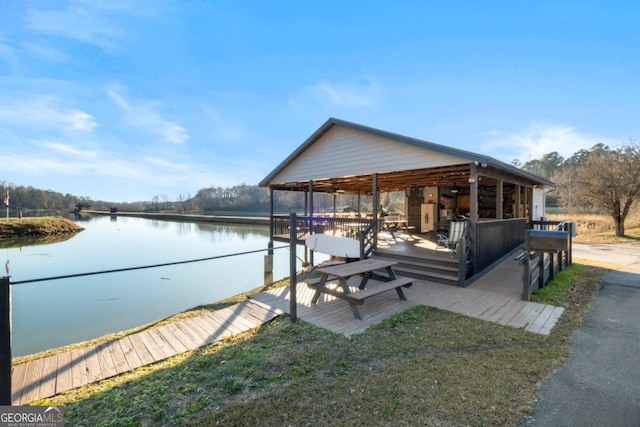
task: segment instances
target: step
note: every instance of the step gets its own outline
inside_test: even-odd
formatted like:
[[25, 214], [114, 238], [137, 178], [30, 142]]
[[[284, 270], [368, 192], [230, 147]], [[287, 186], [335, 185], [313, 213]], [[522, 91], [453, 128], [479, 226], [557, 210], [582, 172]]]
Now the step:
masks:
[[453, 275], [445, 274], [431, 273], [417, 270], [398, 268], [394, 268], [394, 272], [395, 272], [397, 276], [402, 276], [409, 277], [420, 280], [435, 282], [449, 285], [458, 286], [458, 277]]

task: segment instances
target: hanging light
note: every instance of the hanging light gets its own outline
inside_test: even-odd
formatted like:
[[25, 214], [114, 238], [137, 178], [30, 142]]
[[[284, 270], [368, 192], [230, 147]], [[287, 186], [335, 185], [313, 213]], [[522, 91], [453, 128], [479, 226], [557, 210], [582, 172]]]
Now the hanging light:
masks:
[[455, 182], [454, 183], [454, 184], [451, 190], [452, 194], [453, 192], [454, 194], [459, 192], [459, 189]]

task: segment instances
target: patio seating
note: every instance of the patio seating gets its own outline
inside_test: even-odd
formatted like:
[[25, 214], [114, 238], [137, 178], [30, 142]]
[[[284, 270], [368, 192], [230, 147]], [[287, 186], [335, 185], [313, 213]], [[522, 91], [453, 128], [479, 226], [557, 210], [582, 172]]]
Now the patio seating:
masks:
[[456, 253], [457, 245], [460, 240], [464, 235], [466, 231], [468, 222], [466, 221], [452, 221], [449, 225], [449, 231], [448, 235], [442, 234], [437, 234], [438, 240], [436, 248], [434, 249], [434, 253], [437, 251], [438, 247], [442, 246], [448, 249], [451, 257]]

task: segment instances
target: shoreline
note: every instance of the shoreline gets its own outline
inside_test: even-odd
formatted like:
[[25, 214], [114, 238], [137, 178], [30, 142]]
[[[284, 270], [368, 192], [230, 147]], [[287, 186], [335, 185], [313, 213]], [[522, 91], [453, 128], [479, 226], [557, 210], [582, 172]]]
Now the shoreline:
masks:
[[237, 216], [190, 214], [178, 213], [156, 212], [117, 212], [113, 213], [105, 211], [90, 210], [86, 210], [80, 213], [110, 216], [137, 217], [149, 219], [177, 221], [200, 222], [225, 223], [255, 225], [264, 225], [268, 226], [270, 223], [270, 218], [267, 216], [262, 217], [258, 216]]

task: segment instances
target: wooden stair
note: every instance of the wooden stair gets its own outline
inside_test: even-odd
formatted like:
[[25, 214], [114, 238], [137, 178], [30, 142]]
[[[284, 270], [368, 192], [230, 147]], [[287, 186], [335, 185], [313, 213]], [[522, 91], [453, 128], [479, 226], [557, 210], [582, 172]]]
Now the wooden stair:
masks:
[[415, 279], [445, 284], [454, 286], [458, 286], [458, 274], [459, 264], [456, 258], [419, 257], [382, 249], [374, 251], [372, 256], [378, 258], [391, 259], [398, 262], [393, 268], [398, 276], [410, 277]]

